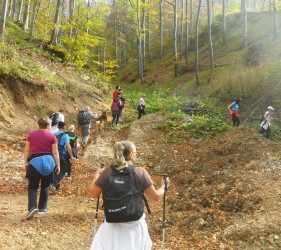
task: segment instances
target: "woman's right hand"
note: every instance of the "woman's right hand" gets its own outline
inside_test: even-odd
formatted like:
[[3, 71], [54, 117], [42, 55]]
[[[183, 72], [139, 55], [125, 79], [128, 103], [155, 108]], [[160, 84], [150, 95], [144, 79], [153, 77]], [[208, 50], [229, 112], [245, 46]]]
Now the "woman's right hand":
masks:
[[57, 166], [55, 168], [55, 173], [58, 175], [60, 172], [60, 168], [61, 167]]

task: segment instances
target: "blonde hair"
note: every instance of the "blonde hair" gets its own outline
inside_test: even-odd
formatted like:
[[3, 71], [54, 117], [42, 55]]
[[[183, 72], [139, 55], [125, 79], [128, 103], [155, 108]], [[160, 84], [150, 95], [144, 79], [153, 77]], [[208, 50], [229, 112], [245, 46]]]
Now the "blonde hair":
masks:
[[114, 158], [115, 162], [114, 164], [118, 165], [118, 168], [116, 169], [121, 169], [127, 167], [129, 159], [128, 158], [130, 153], [132, 152], [136, 152], [136, 149], [135, 144], [129, 141], [122, 141], [120, 142], [116, 142], [114, 146]]
[[40, 129], [45, 129], [49, 126], [47, 125], [50, 125], [52, 121], [51, 120], [49, 117], [46, 116], [41, 118], [38, 120], [38, 125]]
[[75, 130], [75, 126], [72, 124], [71, 124], [68, 129], [70, 130], [68, 131], [74, 131]]

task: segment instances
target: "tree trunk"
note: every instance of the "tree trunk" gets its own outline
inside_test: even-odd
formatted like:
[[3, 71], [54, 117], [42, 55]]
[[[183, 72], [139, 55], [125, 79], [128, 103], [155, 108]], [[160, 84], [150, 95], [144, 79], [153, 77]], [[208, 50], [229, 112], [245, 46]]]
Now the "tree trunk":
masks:
[[52, 45], [56, 45], [58, 42], [59, 28], [58, 26], [60, 22], [60, 17], [59, 19], [60, 15], [61, 3], [62, 0], [57, 0], [57, 3], [55, 16], [54, 21], [55, 27], [52, 32], [51, 39], [51, 43]]
[[30, 7], [30, 0], [28, 0], [25, 5], [24, 21], [24, 30], [28, 30], [29, 28], [29, 23]]
[[71, 26], [69, 33], [69, 39], [72, 39], [72, 37], [75, 31], [74, 30], [72, 26], [73, 22], [74, 14], [74, 0], [70, 0], [69, 9], [69, 22]]
[[174, 64], [175, 62], [174, 75], [176, 77], [178, 77], [178, 59], [177, 42], [177, 32], [178, 28], [177, 17], [177, 0], [174, 0]]
[[141, 29], [140, 11], [140, 0], [137, 0], [137, 34], [137, 43], [138, 61], [138, 73], [141, 80], [141, 83], [144, 83], [143, 67], [142, 50], [142, 46]]
[[276, 0], [273, 0], [273, 17], [272, 15], [273, 21], [273, 38], [274, 40], [277, 39], [278, 35], [278, 20], [277, 15], [276, 4]]
[[118, 40], [117, 25], [116, 9], [116, 4], [115, 0], [113, 0], [113, 17], [114, 25], [113, 23], [114, 27], [114, 54], [116, 62], [118, 62]]
[[13, 5], [12, 16], [13, 20], [16, 20], [16, 8], [17, 4], [16, 0], [13, 0]]
[[3, 0], [2, 3], [2, 12], [0, 26], [0, 34], [2, 39], [4, 38], [5, 30], [6, 18], [7, 14], [8, 0]]
[[35, 24], [36, 16], [36, 9], [38, 4], [38, 0], [35, 0], [34, 3], [33, 7], [33, 11], [31, 25], [29, 37], [30, 41], [33, 37], [33, 33]]
[[160, 30], [160, 58], [162, 58], [163, 54], [163, 0], [160, 0], [160, 5], [159, 9], [161, 10], [159, 10], [160, 14], [159, 12], [160, 18], [160, 28], [159, 26]]
[[150, 63], [151, 59], [151, 23], [150, 16], [150, 12], [148, 13], [147, 22], [147, 46], [148, 44], [147, 53], [148, 60]]
[[226, 45], [226, 0], [222, 0], [222, 32], [223, 44]]
[[212, 42], [212, 24], [211, 26], [212, 20], [211, 21], [212, 16], [211, 11], [210, 0], [207, 0], [207, 4], [208, 18], [208, 34], [209, 46], [210, 60], [211, 70], [213, 71], [215, 70], [214, 63], [213, 47]]
[[143, 65], [143, 69], [145, 69], [146, 61], [145, 63], [146, 55], [146, 31], [145, 27], [146, 19], [146, 9], [145, 4], [146, 6], [146, 0], [143, 0], [142, 17], [142, 23], [141, 27], [142, 35], [141, 37], [142, 41], [142, 53]]
[[185, 27], [186, 25], [185, 30], [186, 30], [185, 37], [185, 62], [187, 65], [188, 61], [188, 37], [189, 39], [188, 34], [188, 0], [186, 0], [186, 6], [185, 13], [186, 21], [185, 19], [186, 24]]
[[192, 44], [193, 27], [193, 0], [190, 0], [190, 20], [189, 33], [190, 35], [189, 46], [191, 49], [193, 45]]
[[18, 8], [19, 7], [17, 19], [18, 22], [21, 21], [22, 16], [23, 4], [24, 0], [19, 0], [18, 4], [19, 4]]
[[13, 6], [13, 0], [9, 0], [8, 9], [7, 13], [8, 17], [11, 17]]
[[199, 22], [200, 14], [201, 4], [201, 0], [199, 0], [198, 4], [198, 8], [196, 22], [196, 35], [195, 44], [196, 42], [195, 47], [195, 53], [196, 69], [196, 81], [197, 85], [200, 85], [199, 74], [199, 57], [198, 59], [199, 54], [198, 49], [199, 51], [198, 44], [198, 34]]
[[243, 39], [243, 45], [245, 49], [248, 45], [248, 30], [247, 15], [246, 0], [242, 0], [242, 5], [243, 21], [243, 30], [244, 34]]
[[184, 0], [182, 0], [182, 4], [181, 17], [181, 27], [180, 42], [180, 54], [182, 58], [183, 52], [183, 45], [184, 29]]

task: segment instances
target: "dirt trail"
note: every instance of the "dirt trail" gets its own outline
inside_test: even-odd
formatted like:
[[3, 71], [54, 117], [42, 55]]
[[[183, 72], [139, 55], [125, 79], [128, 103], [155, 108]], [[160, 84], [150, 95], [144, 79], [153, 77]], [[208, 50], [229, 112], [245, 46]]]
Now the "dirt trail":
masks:
[[[22, 140], [11, 140], [17, 142], [1, 146], [0, 156], [2, 163], [0, 170], [0, 224], [1, 228], [0, 237], [0, 249], [89, 249], [93, 236], [94, 216], [96, 201], [88, 196], [88, 189], [96, 166], [102, 163], [107, 165], [111, 162], [113, 142], [126, 138], [135, 142], [137, 146], [138, 155], [137, 165], [145, 167], [150, 174], [161, 173], [168, 173], [172, 181], [167, 197], [166, 216], [167, 220], [166, 237], [166, 248], [171, 250], [196, 249], [281, 249], [281, 221], [280, 216], [281, 194], [281, 145], [267, 141], [250, 129], [242, 127], [202, 141], [191, 139], [182, 144], [170, 143], [167, 139], [171, 132], [162, 131], [154, 128], [156, 124], [164, 120], [163, 116], [151, 115], [130, 124], [122, 124], [120, 129], [113, 129], [110, 125], [93, 139], [81, 157], [74, 164], [72, 180], [63, 180], [61, 190], [57, 193], [50, 192], [49, 203], [49, 213], [45, 215], [36, 215], [32, 221], [25, 221], [27, 199], [22, 158]], [[155, 204], [150, 203], [153, 213], [147, 217], [149, 231], [154, 243], [153, 250], [161, 250], [162, 201]], [[157, 187], [162, 177], [151, 175]], [[99, 223], [102, 219], [102, 212], [100, 212]]]

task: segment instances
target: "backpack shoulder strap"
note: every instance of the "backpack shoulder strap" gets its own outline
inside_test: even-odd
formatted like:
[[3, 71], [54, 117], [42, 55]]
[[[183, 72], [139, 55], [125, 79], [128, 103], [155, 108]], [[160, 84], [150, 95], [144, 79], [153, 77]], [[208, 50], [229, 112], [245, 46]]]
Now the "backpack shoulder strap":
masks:
[[140, 192], [145, 205], [147, 210], [148, 214], [151, 214], [151, 210], [149, 206], [148, 202], [144, 194], [144, 191], [140, 189], [138, 178], [138, 177], [135, 171], [135, 166], [131, 165], [129, 165], [128, 168], [128, 170], [134, 179], [137, 185], [137, 187], [139, 191]]
[[56, 135], [58, 141], [58, 145], [60, 145], [60, 143], [61, 137], [66, 133], [61, 133], [58, 135]]

